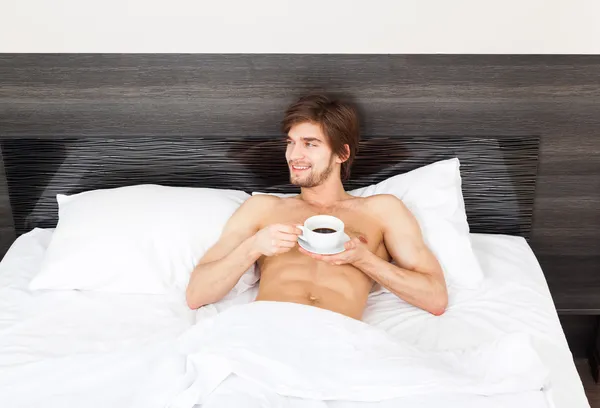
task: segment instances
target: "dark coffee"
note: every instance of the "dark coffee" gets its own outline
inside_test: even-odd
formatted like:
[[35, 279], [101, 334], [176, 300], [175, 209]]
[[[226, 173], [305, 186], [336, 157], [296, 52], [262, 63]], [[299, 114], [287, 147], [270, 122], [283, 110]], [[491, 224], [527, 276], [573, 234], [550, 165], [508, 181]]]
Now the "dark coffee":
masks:
[[335, 229], [327, 228], [317, 228], [312, 230], [312, 231], [318, 233], [325, 233], [323, 234], [335, 233], [336, 231]]

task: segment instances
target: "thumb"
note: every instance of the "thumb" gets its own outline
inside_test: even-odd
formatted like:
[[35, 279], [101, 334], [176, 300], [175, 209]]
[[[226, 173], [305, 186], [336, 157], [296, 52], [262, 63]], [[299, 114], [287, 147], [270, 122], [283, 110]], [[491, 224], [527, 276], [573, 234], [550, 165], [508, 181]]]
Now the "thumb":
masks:
[[346, 250], [354, 249], [356, 246], [355, 238], [351, 240], [347, 242], [346, 242], [344, 246]]

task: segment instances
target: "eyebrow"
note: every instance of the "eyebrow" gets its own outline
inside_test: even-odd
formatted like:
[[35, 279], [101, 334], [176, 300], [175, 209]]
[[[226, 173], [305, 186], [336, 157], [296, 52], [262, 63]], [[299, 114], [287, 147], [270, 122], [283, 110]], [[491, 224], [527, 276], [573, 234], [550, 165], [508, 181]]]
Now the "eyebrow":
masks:
[[302, 137], [301, 139], [306, 142], [312, 142], [316, 141], [317, 142], [321, 142], [321, 140], [317, 138], [313, 137]]
[[[301, 137], [301, 140], [304, 142], [317, 142], [321, 143], [324, 142], [320, 139], [315, 137]], [[288, 137], [287, 135], [286, 140], [294, 140], [289, 136]]]

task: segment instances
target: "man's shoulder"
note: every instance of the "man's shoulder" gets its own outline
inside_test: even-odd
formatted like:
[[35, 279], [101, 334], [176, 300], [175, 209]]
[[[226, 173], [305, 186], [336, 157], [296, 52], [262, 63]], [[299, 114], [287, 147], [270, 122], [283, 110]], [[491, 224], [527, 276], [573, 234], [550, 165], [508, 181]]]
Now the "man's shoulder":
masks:
[[262, 221], [266, 215], [274, 211], [279, 199], [278, 197], [264, 194], [252, 196], [245, 200], [242, 204], [232, 216], [229, 221], [229, 225], [231, 225], [231, 231], [245, 230], [249, 228], [253, 229], [257, 229], [262, 225]]
[[281, 198], [273, 195], [267, 194], [257, 194], [252, 196], [245, 201], [243, 205], [247, 210], [256, 211], [261, 211], [269, 210], [280, 202]]
[[365, 204], [368, 212], [386, 223], [389, 221], [389, 216], [394, 215], [395, 219], [398, 220], [410, 219], [414, 217], [412, 213], [400, 198], [392, 194], [377, 194], [365, 198]]
[[371, 207], [375, 207], [379, 209], [383, 207], [388, 208], [406, 208], [402, 200], [396, 196], [392, 194], [374, 194], [376, 195], [369, 196], [364, 198], [366, 203]]
[[419, 227], [415, 217], [411, 210], [407, 207], [401, 199], [391, 194], [382, 194], [372, 196], [371, 205], [372, 212], [381, 222], [384, 229], [384, 233], [402, 231], [406, 234], [413, 230], [415, 234]]

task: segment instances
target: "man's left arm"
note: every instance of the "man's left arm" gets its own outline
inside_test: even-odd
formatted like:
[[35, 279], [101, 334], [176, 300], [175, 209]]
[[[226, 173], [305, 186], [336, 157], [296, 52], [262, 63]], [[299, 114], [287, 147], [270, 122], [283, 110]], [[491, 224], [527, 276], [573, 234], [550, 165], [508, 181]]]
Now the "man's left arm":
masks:
[[437, 259], [425, 243], [418, 223], [408, 208], [397, 198], [393, 196], [384, 196], [377, 205], [381, 210], [380, 214], [387, 214], [383, 223], [384, 244], [396, 265], [386, 261], [367, 250], [352, 264], [396, 295], [410, 303], [435, 315], [443, 314], [447, 306], [448, 300], [447, 289], [442, 269]]
[[412, 214], [400, 200], [393, 196], [382, 196], [377, 198], [376, 208], [377, 213], [386, 215], [383, 225], [384, 242], [388, 251], [394, 260], [395, 265], [379, 257], [370, 251], [367, 245], [357, 237], [346, 243], [344, 252], [334, 255], [322, 255], [308, 254], [316, 258], [336, 265], [351, 264], [396, 295], [411, 304], [435, 315], [443, 314], [447, 306], [448, 300], [447, 289], [442, 269], [434, 254], [430, 251], [423, 240], [420, 228], [416, 220]]

